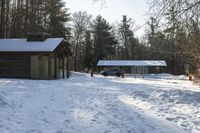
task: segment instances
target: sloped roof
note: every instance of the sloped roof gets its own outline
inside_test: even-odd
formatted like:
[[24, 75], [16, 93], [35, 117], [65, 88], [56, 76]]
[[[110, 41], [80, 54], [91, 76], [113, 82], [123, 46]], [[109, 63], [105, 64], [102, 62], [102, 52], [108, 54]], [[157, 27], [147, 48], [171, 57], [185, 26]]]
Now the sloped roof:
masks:
[[44, 41], [28, 41], [25, 39], [0, 39], [0, 52], [53, 52], [64, 39], [65, 38], [49, 38]]
[[162, 60], [99, 60], [97, 66], [167, 66], [166, 62]]

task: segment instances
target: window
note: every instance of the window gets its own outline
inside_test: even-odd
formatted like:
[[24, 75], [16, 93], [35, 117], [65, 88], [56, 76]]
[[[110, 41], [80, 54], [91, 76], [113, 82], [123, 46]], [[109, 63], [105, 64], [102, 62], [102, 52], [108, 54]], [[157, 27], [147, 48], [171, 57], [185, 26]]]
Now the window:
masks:
[[0, 56], [0, 61], [21, 61], [30, 60], [30, 56]]

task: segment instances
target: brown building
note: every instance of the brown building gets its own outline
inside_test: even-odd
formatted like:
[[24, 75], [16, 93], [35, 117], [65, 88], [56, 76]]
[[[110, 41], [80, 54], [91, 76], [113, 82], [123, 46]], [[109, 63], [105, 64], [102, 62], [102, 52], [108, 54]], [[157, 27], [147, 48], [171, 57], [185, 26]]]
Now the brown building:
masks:
[[49, 38], [49, 35], [45, 33], [37, 33], [33, 34], [28, 34], [27, 39], [0, 39], [0, 78], [18, 78], [41, 79], [54, 79], [65, 78], [65, 77], [69, 78], [69, 57], [71, 56], [71, 52], [69, 48], [69, 43], [68, 43], [63, 39], [65, 38]]

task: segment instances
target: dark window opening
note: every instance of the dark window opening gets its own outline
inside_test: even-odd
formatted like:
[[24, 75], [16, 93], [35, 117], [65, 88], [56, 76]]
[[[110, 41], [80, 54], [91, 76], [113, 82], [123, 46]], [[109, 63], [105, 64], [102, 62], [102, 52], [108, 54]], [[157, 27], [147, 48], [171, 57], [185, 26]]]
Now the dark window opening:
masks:
[[30, 60], [30, 56], [0, 56], [0, 61], [23, 61]]

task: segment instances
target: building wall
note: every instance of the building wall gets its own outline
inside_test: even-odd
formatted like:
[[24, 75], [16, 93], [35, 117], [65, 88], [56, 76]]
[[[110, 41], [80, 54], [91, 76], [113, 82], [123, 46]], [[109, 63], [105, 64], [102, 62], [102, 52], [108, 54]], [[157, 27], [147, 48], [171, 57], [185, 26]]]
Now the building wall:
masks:
[[[134, 74], [143, 74], [143, 67], [137, 66], [139, 67], [131, 67], [131, 73]], [[144, 67], [144, 74], [148, 74], [148, 67]]]
[[[10, 53], [8, 54], [4, 54], [0, 55], [0, 78], [22, 78], [39, 79], [43, 80], [54, 79], [58, 79], [63, 77], [62, 74], [63, 64], [61, 59], [59, 62], [59, 58], [57, 58], [57, 62], [56, 67], [57, 65], [56, 74], [57, 74], [55, 77], [55, 59], [53, 55], [51, 58], [49, 63], [49, 56], [47, 55], [41, 55], [43, 54], [37, 55], [25, 54], [21, 53], [20, 55], [19, 53], [13, 54], [15, 53], [11, 54]], [[67, 64], [66, 57], [65, 59], [65, 69], [67, 68], [66, 65]], [[63, 76], [66, 77], [66, 74]], [[59, 65], [60, 63], [60, 67]], [[50, 65], [50, 69], [49, 67]]]
[[51, 63], [51, 79], [55, 79], [55, 71], [54, 73], [55, 69], [55, 63], [54, 58], [51, 58], [50, 65]]
[[[54, 58], [51, 58], [50, 63], [50, 69], [49, 67], [49, 56], [39, 55], [32, 55], [31, 58], [31, 78], [34, 79], [40, 79], [47, 80], [49, 79], [49, 75], [50, 77], [50, 79], [55, 79], [55, 63]], [[50, 70], [50, 75], [49, 74], [49, 68]]]
[[[124, 73], [138, 74], [143, 74], [143, 67], [142, 66], [134, 67], [129, 67], [123, 66], [125, 67], [102, 67], [100, 71], [103, 70], [103, 71], [115, 69], [123, 70], [126, 72]], [[144, 74], [148, 74], [149, 72], [149, 71], [148, 67], [144, 67]]]
[[[63, 60], [58, 58], [57, 59], [56, 74], [57, 74], [55, 77], [55, 58], [52, 56], [50, 60], [50, 75], [49, 74], [49, 56], [41, 55], [32, 55], [31, 58], [31, 78], [34, 79], [39, 79], [48, 80], [50, 76], [50, 79], [61, 79], [63, 76], [62, 70], [63, 68]], [[63, 77], [66, 77], [67, 71], [66, 72], [67, 66], [66, 68], [67, 64], [67, 58], [65, 58], [65, 76]]]
[[39, 79], [49, 79], [48, 70], [49, 69], [48, 66], [48, 60], [49, 60], [48, 56], [39, 56], [38, 61], [38, 75]]
[[38, 79], [39, 78], [38, 73], [38, 55], [31, 55], [31, 78], [34, 79]]
[[0, 55], [0, 78], [30, 78], [30, 56], [26, 55], [21, 55], [12, 53], [12, 54], [10, 53], [8, 54], [4, 54]]
[[[56, 74], [57, 72], [56, 78], [60, 79], [58, 78], [60, 78], [59, 67], [59, 58], [57, 58], [57, 65], [56, 63], [57, 67], [57, 71]], [[55, 64], [55, 63], [54, 62], [54, 64]], [[54, 66], [55, 68], [55, 65]], [[54, 68], [54, 70], [55, 70], [55, 69]]]

